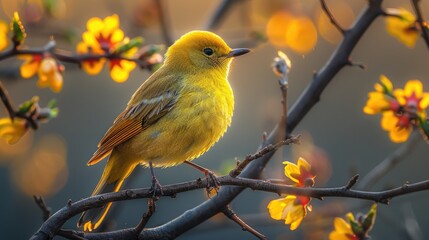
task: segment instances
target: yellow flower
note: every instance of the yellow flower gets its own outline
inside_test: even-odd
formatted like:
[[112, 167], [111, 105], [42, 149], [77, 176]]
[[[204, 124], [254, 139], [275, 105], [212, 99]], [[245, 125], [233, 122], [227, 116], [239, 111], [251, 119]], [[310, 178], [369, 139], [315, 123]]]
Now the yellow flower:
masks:
[[[270, 202], [267, 207], [269, 211], [271, 218], [278, 220], [284, 220], [286, 224], [290, 224], [290, 229], [295, 230], [300, 224], [307, 213], [307, 209], [310, 212], [312, 208], [310, 204], [311, 198], [306, 196], [300, 196], [288, 195], [284, 198], [276, 199]], [[311, 166], [304, 158], [299, 158], [297, 164], [292, 163], [287, 161], [284, 162], [285, 166], [284, 171], [286, 176], [294, 182], [294, 186], [301, 187], [310, 187], [314, 185], [314, 180], [315, 176], [311, 172]]]
[[392, 8], [386, 10], [387, 13], [396, 16], [386, 16], [386, 26], [388, 33], [396, 38], [408, 47], [413, 48], [420, 34], [417, 28], [415, 23], [416, 19], [414, 15], [410, 12], [404, 9], [390, 9]]
[[9, 30], [9, 26], [5, 23], [6, 22], [0, 21], [0, 51], [4, 50], [8, 45], [8, 37], [7, 35]]
[[[110, 59], [109, 66], [110, 74], [113, 80], [117, 82], [123, 82], [127, 80], [131, 71], [136, 67], [136, 63], [133, 61], [126, 60], [118, 58], [114, 59]], [[126, 52], [122, 54], [123, 57], [130, 58], [134, 56], [138, 50], [137, 48], [132, 48]]]
[[[418, 113], [425, 112], [426, 107], [427, 109], [429, 105], [429, 93], [423, 92], [423, 87], [422, 83], [418, 80], [409, 80], [406, 84], [404, 88], [405, 89], [397, 89], [394, 91], [394, 95], [398, 100], [401, 105], [403, 105], [410, 110], [415, 109], [413, 110], [417, 110]], [[425, 114], [424, 117], [426, 116]]]
[[[101, 55], [109, 53], [114, 53], [116, 49], [129, 41], [129, 39], [125, 37], [123, 32], [119, 27], [119, 16], [115, 14], [102, 19], [98, 18], [92, 18], [87, 21], [87, 31], [83, 33], [82, 38], [83, 41], [77, 45], [77, 52], [80, 54], [88, 54]], [[112, 79], [118, 82], [123, 82], [127, 80], [129, 76], [129, 74], [136, 66], [135, 62], [122, 59], [122, 57], [127, 58], [132, 58], [137, 51], [137, 47], [134, 47], [124, 52], [118, 54], [117, 58], [114, 57], [109, 59], [109, 69]], [[94, 75], [100, 73], [106, 61], [106, 58], [98, 58], [86, 60], [82, 62], [82, 69], [89, 74]]]
[[429, 106], [429, 93], [423, 92], [423, 84], [418, 80], [409, 80], [403, 89], [397, 89], [393, 90], [393, 86], [389, 79], [383, 75], [380, 77], [381, 83], [375, 84], [376, 92], [369, 92], [369, 98], [363, 111], [368, 114], [373, 114], [382, 113], [381, 125], [383, 129], [389, 132], [390, 139], [394, 142], [399, 143], [406, 141], [415, 127], [423, 128], [421, 124], [427, 118], [426, 110]]
[[370, 239], [370, 236], [368, 234], [374, 226], [376, 215], [376, 209], [377, 205], [373, 204], [371, 208], [365, 215], [361, 214], [360, 213], [356, 219], [351, 212], [346, 215], [347, 221], [343, 219], [338, 217], [334, 219], [334, 230], [330, 233], [329, 238], [331, 240], [351, 240]]
[[297, 164], [292, 163], [287, 161], [283, 162], [285, 165], [284, 171], [285, 175], [295, 183], [294, 185], [300, 187], [310, 187], [314, 185], [314, 180], [315, 176], [311, 172], [311, 167], [309, 163], [304, 159], [300, 157], [298, 160]]
[[[105, 58], [102, 58], [98, 59], [91, 59], [83, 61], [81, 65], [82, 69], [87, 73], [91, 75], [95, 75], [100, 73], [103, 67], [106, 60]], [[92, 54], [99, 55], [104, 54], [104, 52], [101, 48], [95, 47], [91, 47], [84, 42], [80, 42], [77, 46], [77, 53], [80, 54]]]
[[368, 93], [368, 99], [366, 104], [363, 110], [366, 114], [376, 114], [382, 112], [386, 110], [392, 109], [396, 111], [399, 107], [399, 103], [395, 99], [390, 96], [393, 90], [393, 86], [390, 80], [385, 76], [381, 74], [380, 79], [381, 83], [375, 83], [374, 87], [376, 91]]
[[26, 62], [24, 62], [21, 66], [20, 69], [21, 76], [24, 78], [30, 78], [34, 76], [37, 72], [40, 66], [41, 62], [43, 58], [42, 55], [22, 55], [18, 57]]
[[[334, 220], [334, 224], [335, 230], [331, 232], [329, 236], [329, 240], [359, 240], [359, 238], [354, 234], [350, 225], [350, 224], [346, 222], [343, 218], [339, 218], [337, 216]], [[350, 212], [348, 215], [349, 219], [350, 217], [354, 219], [354, 217]]]
[[303, 219], [307, 213], [307, 209], [311, 212], [311, 205], [309, 205], [310, 197], [289, 195], [285, 197], [286, 198], [271, 200], [267, 207], [269, 211], [271, 218], [278, 220], [284, 220], [286, 224], [290, 224], [290, 230], [294, 230], [298, 228]]
[[63, 66], [58, 63], [54, 58], [50, 57], [45, 57], [41, 62], [38, 72], [39, 78], [37, 85], [41, 88], [48, 87], [50, 87], [52, 91], [57, 92], [57, 93], [61, 91], [63, 83], [63, 78], [62, 74], [63, 70]]
[[0, 137], [1, 137], [6, 140], [7, 144], [14, 144], [16, 143], [24, 136], [28, 129], [28, 125], [26, 121], [26, 120], [20, 118], [16, 118], [12, 120], [8, 117], [6, 118], [1, 118], [0, 121]]

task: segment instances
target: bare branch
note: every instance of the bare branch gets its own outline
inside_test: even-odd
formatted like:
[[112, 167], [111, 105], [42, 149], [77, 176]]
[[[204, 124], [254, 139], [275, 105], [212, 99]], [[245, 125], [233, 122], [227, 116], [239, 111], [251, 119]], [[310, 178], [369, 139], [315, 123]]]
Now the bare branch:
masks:
[[235, 177], [239, 175], [243, 170], [250, 162], [263, 156], [271, 152], [275, 151], [282, 146], [287, 145], [294, 143], [294, 144], [298, 144], [299, 142], [300, 135], [296, 135], [298, 136], [293, 136], [285, 140], [279, 142], [275, 144], [270, 144], [265, 147], [257, 152], [256, 154], [246, 156], [245, 159], [240, 162], [239, 163], [235, 169], [234, 169], [230, 172], [230, 176]]
[[417, 17], [416, 21], [419, 26], [420, 27], [422, 36], [425, 41], [428, 48], [429, 48], [429, 28], [428, 24], [424, 19], [419, 4], [420, 0], [411, 0], [412, 5], [417, 16]]
[[331, 22], [340, 33], [344, 35], [345, 31], [340, 25], [333, 15], [329, 8], [328, 7], [325, 0], [320, 0], [321, 5], [323, 10], [326, 14], [330, 20]]
[[151, 199], [148, 199], [148, 208], [146, 212], [143, 216], [141, 220], [138, 224], [134, 229], [137, 234], [140, 234], [143, 230], [149, 220], [155, 211], [156, 205], [156, 204], [153, 198], [149, 198]]
[[167, 46], [169, 46], [173, 44], [173, 40], [170, 33], [171, 33], [170, 29], [168, 24], [166, 11], [162, 4], [161, 0], [154, 0], [158, 10], [159, 16], [160, 25], [164, 40]]
[[4, 87], [2, 83], [0, 81], [0, 97], [2, 102], [6, 109], [8, 113], [10, 118], [13, 119], [15, 116], [15, 111], [13, 107], [7, 91]]
[[230, 206], [226, 206], [224, 210], [222, 212], [230, 219], [237, 223], [241, 227], [243, 231], [247, 231], [249, 232], [259, 239], [264, 240], [268, 239], [267, 237], [260, 233], [256, 230], [250, 226], [245, 222], [232, 210]]
[[376, 166], [365, 176], [361, 180], [357, 187], [365, 190], [369, 190], [373, 186], [387, 173], [391, 170], [400, 162], [405, 159], [405, 155], [406, 156], [413, 150], [416, 145], [417, 141], [421, 139], [420, 134], [416, 131], [414, 131], [407, 142], [403, 144], [395, 151], [387, 157]]
[[205, 29], [212, 30], [218, 27], [219, 25], [225, 17], [227, 13], [232, 7], [234, 5], [244, 0], [223, 0], [216, 9], [213, 15], [209, 21]]

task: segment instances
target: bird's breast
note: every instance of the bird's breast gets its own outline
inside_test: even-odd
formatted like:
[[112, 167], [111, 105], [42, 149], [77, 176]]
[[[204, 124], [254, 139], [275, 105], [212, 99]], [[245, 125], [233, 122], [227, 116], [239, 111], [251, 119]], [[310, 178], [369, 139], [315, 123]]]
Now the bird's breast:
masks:
[[186, 160], [191, 160], [201, 155], [217, 142], [226, 131], [231, 122], [234, 106], [234, 99], [231, 87], [225, 79], [220, 79], [224, 82], [214, 82], [191, 84], [187, 84], [183, 89], [173, 109], [149, 129], [145, 130], [139, 137], [140, 139], [144, 138], [145, 146], [140, 146], [141, 156], [141, 160], [144, 164], [151, 160], [155, 166], [164, 167], [176, 165], [181, 163]]

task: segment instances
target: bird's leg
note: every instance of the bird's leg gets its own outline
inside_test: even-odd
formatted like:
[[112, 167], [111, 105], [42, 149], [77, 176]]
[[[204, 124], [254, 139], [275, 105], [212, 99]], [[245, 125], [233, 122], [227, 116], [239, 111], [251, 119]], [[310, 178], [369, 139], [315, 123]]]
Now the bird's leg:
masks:
[[152, 164], [152, 162], [149, 162], [150, 172], [151, 172], [152, 180], [151, 190], [153, 193], [152, 199], [157, 200], [163, 195], [163, 190], [161, 185], [155, 175], [154, 172]]
[[217, 178], [217, 176], [210, 170], [201, 166], [196, 164], [189, 161], [185, 161], [183, 162], [194, 168], [198, 170], [204, 174], [208, 180], [207, 183], [207, 192], [209, 195], [210, 197], [210, 191], [213, 187], [217, 194], [217, 192], [221, 185]]

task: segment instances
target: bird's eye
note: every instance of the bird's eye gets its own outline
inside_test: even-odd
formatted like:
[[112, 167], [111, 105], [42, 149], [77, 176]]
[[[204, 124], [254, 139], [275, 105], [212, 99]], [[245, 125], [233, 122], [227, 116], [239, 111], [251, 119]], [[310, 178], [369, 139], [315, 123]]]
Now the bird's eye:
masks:
[[203, 51], [205, 55], [210, 56], [214, 53], [214, 50], [211, 48], [204, 48]]

